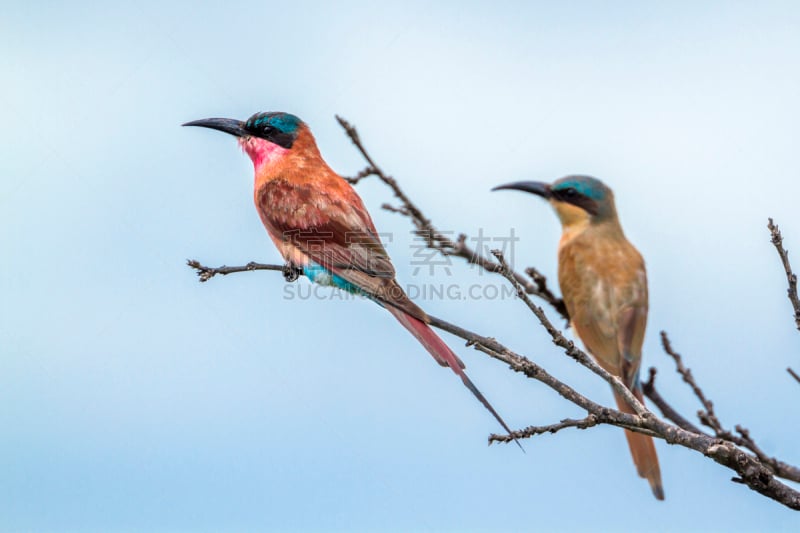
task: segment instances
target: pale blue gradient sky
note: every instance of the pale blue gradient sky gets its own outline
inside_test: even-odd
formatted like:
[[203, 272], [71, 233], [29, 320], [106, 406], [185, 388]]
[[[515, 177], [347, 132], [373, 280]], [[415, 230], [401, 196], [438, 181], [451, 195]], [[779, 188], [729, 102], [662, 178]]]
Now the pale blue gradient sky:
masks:
[[[699, 408], [659, 348], [657, 331], [667, 329], [727, 423], [748, 425], [766, 451], [798, 464], [800, 393], [783, 369], [800, 365], [800, 336], [793, 329], [782, 273], [764, 225], [768, 216], [777, 218], [792, 251], [800, 250], [798, 123], [800, 119], [800, 9], [795, 2], [703, 2], [439, 3], [241, 2], [218, 7], [195, 3], [146, 3], [114, 8], [76, 2], [27, 5], [7, 2], [0, 7], [0, 91], [5, 126], [0, 131], [0, 239], [4, 271], [0, 287], [0, 531], [525, 530], [797, 530], [799, 516], [729, 481], [732, 473], [685, 449], [658, 444], [667, 499], [657, 503], [634, 471], [621, 433], [611, 427], [539, 437], [522, 454], [514, 446], [486, 446], [485, 437], [499, 427], [449, 372], [441, 369], [389, 315], [368, 302], [286, 299], [281, 277], [269, 273], [241, 274], [200, 285], [183, 261], [191, 257], [213, 264], [279, 260], [251, 205], [251, 164], [224, 134], [178, 127], [187, 120], [216, 116], [245, 117], [258, 110], [291, 110], [309, 122], [330, 165], [349, 175], [364, 165], [334, 120], [336, 112], [355, 122], [376, 158], [442, 229], [505, 236], [512, 226], [522, 239], [514, 254], [518, 266], [535, 265], [554, 280], [558, 223], [548, 207], [532, 196], [488, 193], [495, 184], [521, 179], [550, 180], [569, 173], [590, 173], [614, 187], [624, 227], [648, 261], [651, 308], [644, 366], [658, 365], [661, 391], [687, 415]], [[420, 300], [434, 314], [497, 337], [597, 400], [611, 401], [607, 386], [560, 354], [518, 301]], [[547, 390], [445, 336], [467, 363], [472, 377], [513, 427], [548, 423], [581, 413]], [[499, 282], [456, 262], [451, 277], [414, 275], [408, 221], [379, 209], [390, 193], [375, 181], [358, 187], [380, 230], [394, 234], [389, 249], [404, 284], [446, 283], [461, 287]]]

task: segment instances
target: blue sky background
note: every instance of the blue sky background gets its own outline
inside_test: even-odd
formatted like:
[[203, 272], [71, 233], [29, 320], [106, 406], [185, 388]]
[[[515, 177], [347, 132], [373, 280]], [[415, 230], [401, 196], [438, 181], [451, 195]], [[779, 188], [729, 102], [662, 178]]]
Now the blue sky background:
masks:
[[[328, 162], [343, 174], [355, 174], [364, 164], [333, 118], [336, 112], [355, 122], [377, 161], [395, 177], [441, 229], [503, 237], [516, 230], [515, 265], [535, 265], [555, 281], [558, 224], [550, 209], [531, 195], [488, 193], [495, 184], [522, 179], [550, 180], [572, 172], [595, 174], [614, 188], [624, 228], [647, 260], [652, 301], [644, 366], [658, 365], [661, 392], [689, 416], [699, 407], [660, 350], [657, 332], [666, 328], [728, 425], [746, 424], [766, 451], [798, 465], [800, 390], [783, 369], [800, 366], [800, 337], [792, 324], [784, 277], [764, 224], [770, 215], [781, 225], [790, 251], [800, 250], [798, 123], [800, 119], [800, 7], [794, 2], [706, 2], [404, 3], [297, 2], [151, 3], [111, 7], [85, 2], [0, 5], [0, 96], [5, 126], [0, 129], [0, 294], [0, 531], [275, 531], [768, 530], [797, 530], [799, 515], [728, 481], [733, 473], [690, 451], [658, 443], [667, 501], [658, 503], [635, 473], [621, 431], [606, 427], [543, 436], [526, 443], [527, 455], [512, 446], [486, 446], [486, 436], [499, 428], [453, 376], [439, 367], [389, 315], [368, 302], [299, 297], [274, 273], [239, 274], [200, 285], [183, 262], [192, 257], [213, 265], [280, 260], [251, 205], [252, 166], [227, 135], [179, 127], [185, 121], [212, 116], [246, 117], [259, 110], [291, 110], [309, 122]], [[417, 299], [430, 313], [498, 338], [594, 399], [611, 402], [608, 386], [556, 350], [520, 303], [511, 299]], [[468, 365], [470, 374], [512, 427], [543, 424], [582, 414], [550, 391], [444, 336]], [[499, 286], [501, 282], [455, 261], [447, 272], [414, 272], [414, 244], [407, 221], [378, 207], [391, 196], [379, 182], [357, 186], [381, 231], [393, 234], [388, 247], [405, 286]]]

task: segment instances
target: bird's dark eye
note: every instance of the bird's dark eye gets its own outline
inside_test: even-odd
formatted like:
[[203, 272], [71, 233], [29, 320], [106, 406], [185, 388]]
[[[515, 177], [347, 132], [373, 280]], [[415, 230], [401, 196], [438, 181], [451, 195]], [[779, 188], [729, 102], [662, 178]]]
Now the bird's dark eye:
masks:
[[577, 195], [577, 191], [576, 189], [572, 187], [568, 187], [562, 191], [562, 194], [566, 197], [567, 197], [571, 198], [576, 196]]

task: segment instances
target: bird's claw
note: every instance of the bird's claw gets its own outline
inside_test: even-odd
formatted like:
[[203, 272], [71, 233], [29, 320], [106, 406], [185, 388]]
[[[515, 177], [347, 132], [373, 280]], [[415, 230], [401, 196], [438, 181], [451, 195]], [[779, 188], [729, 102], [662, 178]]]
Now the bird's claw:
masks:
[[283, 270], [283, 275], [286, 282], [294, 282], [299, 278], [302, 273], [301, 269], [295, 266], [290, 264], [285, 264]]

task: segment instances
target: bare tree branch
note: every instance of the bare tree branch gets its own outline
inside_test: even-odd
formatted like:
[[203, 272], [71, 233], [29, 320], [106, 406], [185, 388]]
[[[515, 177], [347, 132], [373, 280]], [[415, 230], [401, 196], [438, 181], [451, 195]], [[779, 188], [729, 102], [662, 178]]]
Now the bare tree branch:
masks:
[[681, 415], [668, 403], [664, 400], [655, 388], [655, 377], [657, 373], [656, 368], [652, 367], [649, 370], [649, 379], [642, 384], [643, 394], [650, 399], [659, 409], [663, 416], [685, 430], [695, 433], [704, 434], [704, 432], [694, 425]]
[[530, 426], [519, 431], [515, 431], [508, 435], [498, 435], [494, 434], [489, 437], [490, 442], [502, 442], [504, 443], [511, 442], [515, 439], [529, 438], [533, 436], [548, 433], [553, 434], [563, 429], [574, 427], [580, 429], [586, 429], [595, 426], [600, 422], [597, 416], [591, 414], [586, 417], [581, 419], [562, 419], [559, 423], [543, 426]]
[[288, 282], [296, 280], [302, 271], [289, 265], [276, 265], [250, 262], [243, 266], [236, 266], [230, 267], [226, 266], [214, 267], [206, 267], [196, 260], [191, 259], [187, 261], [187, 265], [196, 270], [200, 282], [205, 282], [217, 275], [223, 276], [234, 273], [260, 270], [281, 271]]
[[[800, 301], [797, 290], [797, 276], [792, 270], [788, 257], [788, 251], [783, 246], [783, 239], [778, 226], [774, 223], [772, 218], [768, 218], [768, 228], [770, 231], [772, 244], [774, 245], [783, 265], [788, 284], [787, 295], [794, 309], [794, 318], [796, 327], [800, 332]], [[800, 376], [791, 367], [787, 367], [787, 371], [794, 379], [800, 383]]]
[[712, 401], [706, 397], [702, 390], [697, 384], [690, 369], [684, 366], [681, 357], [673, 348], [666, 332], [662, 331], [661, 336], [663, 349], [675, 362], [676, 370], [690, 387], [705, 409], [698, 411], [697, 415], [702, 424], [712, 429], [716, 437], [732, 442], [738, 446], [745, 448], [753, 452], [763, 464], [772, 469], [776, 476], [793, 481], [800, 482], [800, 468], [788, 464], [764, 453], [751, 437], [748, 429], [736, 424], [735, 429], [738, 435], [724, 428], [716, 415]]
[[788, 257], [788, 252], [783, 246], [783, 239], [778, 226], [774, 223], [772, 218], [768, 218], [768, 228], [771, 234], [771, 242], [775, 247], [779, 255], [783, 265], [787, 279], [788, 285], [787, 295], [794, 309], [794, 318], [796, 327], [800, 332], [800, 301], [797, 290], [797, 276], [792, 270]]
[[697, 384], [692, 374], [691, 370], [683, 365], [681, 356], [673, 350], [669, 339], [665, 331], [660, 332], [663, 349], [674, 361], [676, 366], [676, 370], [682, 377], [684, 382], [689, 385], [705, 409], [698, 412], [698, 417], [703, 424], [709, 427], [719, 436], [719, 433], [724, 431], [714, 411], [713, 403], [707, 399], [702, 390]]
[[365, 178], [371, 175], [375, 175], [375, 170], [371, 167], [368, 166], [362, 170], [353, 177], [345, 177], [344, 179], [350, 183], [350, 184], [355, 185]]

